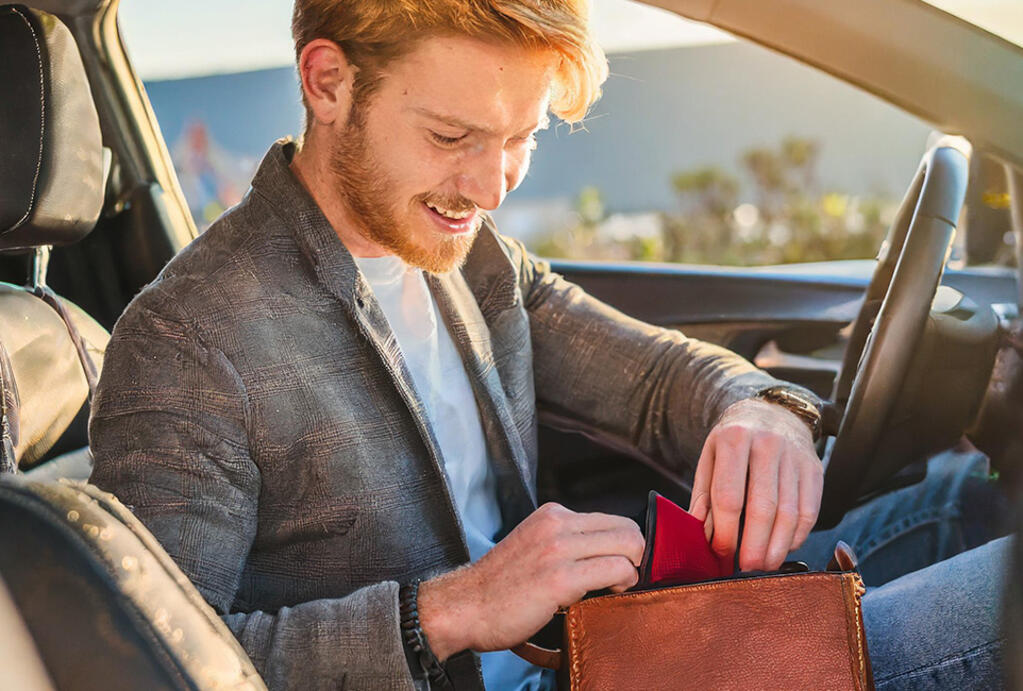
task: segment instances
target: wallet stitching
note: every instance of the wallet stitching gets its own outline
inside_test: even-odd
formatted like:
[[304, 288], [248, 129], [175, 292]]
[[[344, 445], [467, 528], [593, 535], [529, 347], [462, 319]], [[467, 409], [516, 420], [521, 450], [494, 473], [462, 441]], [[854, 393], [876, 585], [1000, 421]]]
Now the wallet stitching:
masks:
[[855, 606], [855, 619], [853, 624], [856, 628], [857, 649], [859, 666], [859, 676], [858, 681], [863, 689], [866, 687], [867, 681], [866, 668], [864, 656], [864, 647], [863, 643], [864, 627], [860, 625], [862, 618], [861, 610], [862, 600], [859, 591], [858, 576], [854, 575], [850, 578], [850, 584], [854, 590], [853, 595]]
[[581, 616], [577, 613], [575, 616], [569, 615], [569, 626], [570, 640], [572, 655], [570, 674], [570, 688], [575, 689], [581, 682], [579, 675], [579, 638], [578, 634], [580, 629], [578, 620]]
[[[860, 681], [861, 676], [857, 667], [862, 668], [862, 659], [858, 650], [858, 659], [850, 659], [849, 663], [853, 681], [854, 688], [858, 690], [862, 688]], [[850, 602], [850, 596], [852, 591], [847, 580], [843, 577], [843, 586], [841, 590], [847, 614], [851, 609], [855, 614], [856, 608], [855, 602]], [[853, 632], [850, 629], [850, 624], [847, 617], [846, 625], [847, 629], [847, 641], [851, 642]], [[859, 643], [858, 638], [858, 632], [855, 636], [858, 648]]]

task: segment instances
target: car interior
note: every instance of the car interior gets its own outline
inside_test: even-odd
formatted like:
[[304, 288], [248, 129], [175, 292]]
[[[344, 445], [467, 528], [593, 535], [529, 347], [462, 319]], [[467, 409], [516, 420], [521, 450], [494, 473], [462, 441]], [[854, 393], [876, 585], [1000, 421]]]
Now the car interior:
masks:
[[[34, 689], [121, 688], [265, 688], [256, 671], [227, 628], [133, 514], [114, 497], [89, 484], [88, 411], [110, 330], [127, 303], [196, 232], [180, 193], [151, 109], [120, 43], [112, 0], [46, 0], [26, 5], [0, 5], [0, 61], [8, 72], [0, 87], [0, 334], [0, 630], [14, 663], [0, 666], [0, 688]], [[597, 297], [640, 319], [729, 347], [776, 375], [808, 387], [832, 402], [829, 431], [823, 526], [835, 524], [848, 509], [878, 493], [920, 480], [929, 454], [962, 443], [964, 431], [991, 455], [1008, 486], [1020, 477], [1019, 411], [1023, 405], [1023, 345], [1010, 324], [1019, 317], [1019, 278], [1012, 270], [945, 269], [969, 181], [971, 143], [959, 138], [938, 138], [923, 156], [871, 277], [829, 276], [771, 269], [744, 270], [557, 262], [555, 268]], [[690, 478], [656, 471], [650, 461], [599, 437], [577, 434], [566, 422], [542, 414], [540, 495], [579, 510], [606, 510], [630, 516], [641, 512], [650, 488], [686, 506]], [[1016, 194], [1016, 246], [1023, 247], [1023, 200]], [[1020, 622], [1021, 593], [1015, 592], [1015, 616]], [[1023, 649], [1018, 630], [1013, 644]]]

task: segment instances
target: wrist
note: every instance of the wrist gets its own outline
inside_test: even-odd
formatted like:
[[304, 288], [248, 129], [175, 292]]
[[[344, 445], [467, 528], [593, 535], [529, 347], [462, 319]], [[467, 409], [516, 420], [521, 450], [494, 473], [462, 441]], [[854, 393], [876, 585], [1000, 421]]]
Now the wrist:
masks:
[[477, 620], [463, 611], [467, 608], [465, 588], [457, 587], [455, 572], [419, 583], [418, 602], [419, 623], [435, 656], [442, 662], [457, 653], [472, 647], [473, 643], [470, 631], [471, 625]]
[[422, 627], [419, 614], [419, 589], [421, 584], [418, 580], [401, 586], [399, 592], [400, 633], [406, 656], [413, 678], [426, 678], [431, 688], [450, 688], [450, 681], [444, 668], [433, 650], [428, 637]]
[[800, 388], [786, 385], [779, 385], [767, 388], [757, 393], [753, 400], [761, 401], [779, 406], [789, 412], [801, 421], [809, 430], [814, 442], [818, 441], [824, 433], [824, 403], [816, 396]]

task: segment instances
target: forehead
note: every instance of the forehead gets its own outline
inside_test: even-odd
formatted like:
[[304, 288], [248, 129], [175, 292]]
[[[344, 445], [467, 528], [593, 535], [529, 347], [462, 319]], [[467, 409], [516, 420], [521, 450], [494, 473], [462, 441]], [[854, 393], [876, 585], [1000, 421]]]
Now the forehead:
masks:
[[397, 99], [402, 110], [413, 112], [429, 111], [484, 125], [489, 129], [511, 129], [527, 127], [541, 119], [547, 108], [551, 86], [559, 58], [551, 51], [536, 50], [502, 43], [489, 43], [472, 38], [440, 36], [422, 40], [412, 52], [388, 66], [382, 90], [389, 90], [391, 98]]

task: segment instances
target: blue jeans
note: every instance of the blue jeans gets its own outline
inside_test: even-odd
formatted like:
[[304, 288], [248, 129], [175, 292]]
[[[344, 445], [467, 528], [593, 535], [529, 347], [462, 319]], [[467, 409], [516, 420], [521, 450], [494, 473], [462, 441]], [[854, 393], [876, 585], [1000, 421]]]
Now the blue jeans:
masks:
[[925, 481], [884, 495], [850, 512], [835, 528], [815, 532], [788, 558], [806, 561], [814, 569], [824, 568], [838, 538], [850, 543], [859, 558], [860, 569], [868, 588], [862, 604], [867, 638], [877, 689], [1002, 689], [1001, 598], [1011, 559], [1011, 538], [994, 539], [1007, 533], [1008, 504], [988, 475], [988, 461], [983, 455], [947, 452], [930, 460]]

